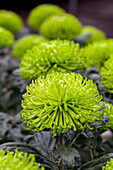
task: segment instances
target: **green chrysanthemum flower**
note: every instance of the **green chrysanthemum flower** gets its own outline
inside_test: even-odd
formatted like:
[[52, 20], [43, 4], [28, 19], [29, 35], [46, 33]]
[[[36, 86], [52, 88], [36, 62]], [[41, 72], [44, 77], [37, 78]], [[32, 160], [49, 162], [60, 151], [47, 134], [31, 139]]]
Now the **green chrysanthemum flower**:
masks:
[[106, 166], [101, 169], [103, 170], [112, 170], [113, 168], [113, 159], [111, 158], [109, 162], [108, 160]]
[[96, 113], [98, 109], [99, 110], [103, 108], [103, 105], [99, 106], [99, 103], [103, 97], [99, 95], [96, 84], [94, 84], [92, 80], [86, 80], [88, 79], [83, 80], [83, 78], [80, 74], [70, 73], [72, 74], [66, 73], [60, 73], [56, 73], [48, 74], [46, 78], [42, 77], [40, 77], [36, 80], [32, 82], [33, 83], [28, 86], [27, 87], [27, 91], [23, 96], [24, 100], [22, 102], [22, 107], [23, 109], [21, 113], [21, 116], [23, 120], [27, 125], [27, 129], [32, 131], [37, 132], [41, 131], [45, 129], [50, 129], [53, 134], [55, 135], [59, 132], [63, 133], [67, 130], [72, 128], [75, 132], [78, 129], [83, 131], [86, 126], [90, 128], [88, 124], [90, 122], [101, 122], [100, 113]]
[[21, 60], [26, 52], [28, 52], [26, 51], [32, 48], [32, 47], [42, 42], [47, 42], [47, 39], [43, 37], [39, 36], [38, 36], [34, 34], [35, 35], [30, 35], [20, 38], [15, 44], [13, 48], [12, 55], [12, 57], [16, 58]]
[[105, 39], [106, 38], [104, 32], [103, 31], [92, 26], [84, 26], [82, 30], [81, 29], [81, 34], [90, 33], [92, 34], [92, 36], [87, 38], [85, 42], [87, 44], [91, 43], [95, 41], [98, 42], [96, 41], [101, 41]]
[[40, 164], [36, 162], [35, 161], [35, 156], [31, 154], [28, 155], [26, 152], [24, 155], [23, 157], [23, 152], [18, 152], [16, 149], [14, 154], [14, 152], [9, 152], [8, 150], [6, 155], [5, 152], [2, 150], [0, 150], [0, 170], [32, 170], [30, 169], [35, 170], [45, 170], [45, 168], [44, 167], [40, 167]]
[[45, 20], [51, 16], [55, 15], [59, 15], [60, 16], [64, 14], [65, 12], [64, 10], [59, 7], [55, 5], [49, 4], [42, 4], [36, 7], [32, 10], [31, 11], [28, 18], [28, 24], [34, 28], [37, 29], [39, 29], [41, 25], [44, 21]]
[[62, 16], [54, 16], [49, 18], [43, 22], [43, 23], [40, 28], [40, 30], [41, 34], [48, 38], [49, 39], [55, 39], [59, 38], [60, 39], [64, 39], [73, 40], [76, 36], [80, 34], [82, 27], [81, 23], [79, 22], [77, 18], [69, 14], [66, 14]]
[[81, 69], [82, 67], [81, 62], [81, 58], [80, 53], [79, 44], [74, 44], [74, 42], [71, 42], [67, 40], [63, 41], [62, 41], [56, 40], [58, 41], [52, 41], [48, 43], [43, 43], [39, 45], [36, 47], [34, 47], [26, 53], [22, 61], [20, 66], [21, 70], [21, 74], [24, 79], [33, 79], [37, 78], [41, 75], [47, 76], [46, 75], [49, 73], [56, 72], [68, 72], [71, 70]]
[[107, 125], [104, 126], [107, 127], [111, 129], [113, 129], [113, 105], [108, 103], [105, 103], [106, 108], [102, 111], [102, 114], [108, 117], [109, 121]]
[[113, 55], [111, 55], [111, 56], [104, 64], [104, 68], [103, 66], [100, 70], [100, 73], [101, 81], [105, 87], [106, 87], [109, 92], [113, 93]]
[[22, 27], [23, 26], [23, 22], [20, 16], [17, 14], [11, 11], [4, 10], [0, 10], [0, 26], [4, 27], [5, 28], [14, 33], [18, 32]]
[[14, 37], [12, 33], [4, 28], [0, 27], [0, 49], [4, 48], [13, 44], [14, 42]]
[[92, 44], [90, 44], [83, 49], [83, 63], [86, 68], [95, 67], [99, 67], [103, 66], [104, 62], [108, 59], [113, 52], [113, 40], [104, 40], [106, 41], [99, 42], [95, 42]]

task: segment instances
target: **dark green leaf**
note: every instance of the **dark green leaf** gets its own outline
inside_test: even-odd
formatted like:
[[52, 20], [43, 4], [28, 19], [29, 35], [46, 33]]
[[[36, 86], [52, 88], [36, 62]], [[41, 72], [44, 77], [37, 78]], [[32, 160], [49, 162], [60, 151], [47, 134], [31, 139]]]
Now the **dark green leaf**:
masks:
[[78, 151], [74, 148], [69, 147], [67, 148], [61, 147], [57, 149], [54, 153], [55, 158], [57, 159], [61, 159], [63, 164], [68, 168], [72, 168], [76, 166], [76, 167], [80, 166], [81, 162], [81, 159]]
[[53, 150], [54, 150], [55, 145], [56, 141], [56, 139], [51, 132], [49, 132], [43, 131], [39, 133], [35, 133], [35, 137], [36, 143], [38, 150], [40, 150], [41, 153], [47, 157], [51, 159]]
[[97, 159], [95, 159], [86, 163], [83, 165], [82, 166], [80, 170], [98, 170], [104, 166], [105, 166], [105, 165], [110, 158], [113, 158], [113, 153], [108, 153], [110, 154], [107, 154]]

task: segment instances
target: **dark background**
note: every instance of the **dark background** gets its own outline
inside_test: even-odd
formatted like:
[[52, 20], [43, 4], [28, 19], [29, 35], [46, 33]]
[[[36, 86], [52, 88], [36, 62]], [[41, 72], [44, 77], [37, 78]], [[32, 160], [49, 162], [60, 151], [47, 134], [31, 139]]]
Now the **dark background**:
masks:
[[0, 9], [4, 9], [11, 10], [21, 15], [26, 25], [26, 19], [31, 9], [32, 9], [38, 5], [41, 4], [46, 3], [50, 3], [55, 4], [65, 9], [66, 11], [67, 12], [72, 14], [76, 16], [81, 21], [83, 25], [92, 25], [98, 28], [103, 30], [106, 34], [108, 38], [113, 38], [113, 0], [14, 0], [2, 0], [2, 2], [0, 5]]

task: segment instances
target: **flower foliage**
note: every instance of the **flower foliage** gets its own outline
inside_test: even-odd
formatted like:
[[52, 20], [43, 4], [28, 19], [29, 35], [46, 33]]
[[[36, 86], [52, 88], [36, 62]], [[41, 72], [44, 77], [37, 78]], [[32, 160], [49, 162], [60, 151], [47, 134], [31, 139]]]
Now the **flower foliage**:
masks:
[[37, 29], [39, 29], [41, 25], [44, 21], [45, 20], [49, 17], [55, 15], [62, 15], [64, 14], [64, 10], [59, 7], [55, 5], [49, 4], [42, 4], [36, 7], [32, 10], [31, 11], [28, 18], [28, 24], [34, 28]]
[[11, 45], [14, 43], [14, 37], [12, 33], [4, 28], [0, 27], [0, 47], [1, 49]]
[[108, 160], [106, 166], [101, 169], [103, 170], [112, 170], [113, 168], [113, 159], [111, 158], [109, 162]]
[[99, 67], [103, 66], [104, 62], [108, 59], [113, 52], [113, 40], [104, 40], [106, 41], [99, 42], [95, 42], [91, 44], [90, 44], [83, 49], [83, 63], [85, 67], [86, 68], [95, 67]]
[[5, 156], [5, 152], [2, 150], [0, 150], [0, 170], [16, 170], [14, 169], [19, 170], [26, 170], [24, 169], [29, 170], [44, 170], [44, 167], [41, 167], [40, 169], [40, 164], [36, 162], [35, 161], [35, 156], [31, 154], [28, 155], [26, 152], [23, 157], [23, 152], [18, 152], [16, 149], [14, 154], [14, 152], [7, 151], [7, 153]]
[[29, 35], [19, 39], [15, 44], [13, 48], [12, 55], [13, 57], [21, 60], [26, 52], [28, 52], [26, 51], [32, 48], [32, 47], [42, 42], [46, 42], [48, 40], [46, 38], [39, 36], [38, 36], [34, 34], [33, 35]]
[[48, 38], [49, 39], [57, 39], [57, 38], [61, 39], [65, 39], [72, 40], [79, 34], [80, 34], [82, 27], [81, 23], [79, 22], [77, 18], [69, 14], [66, 14], [62, 16], [53, 16], [44, 21], [40, 28], [40, 30], [41, 34]]
[[91, 37], [88, 37], [85, 42], [86, 44], [91, 43], [95, 41], [98, 42], [96, 41], [101, 41], [105, 39], [105, 35], [103, 31], [92, 26], [84, 26], [82, 29], [81, 34], [87, 33], [91, 33]]
[[9, 30], [14, 33], [18, 32], [22, 27], [23, 26], [23, 22], [20, 16], [17, 14], [11, 11], [4, 10], [0, 10], [0, 26], [1, 26]]
[[101, 81], [105, 87], [106, 87], [109, 92], [113, 93], [113, 55], [111, 55], [111, 57], [105, 62], [103, 67], [100, 69], [100, 73]]
[[26, 53], [22, 61], [20, 66], [21, 70], [21, 74], [24, 79], [33, 79], [37, 78], [41, 75], [45, 75], [45, 77], [48, 73], [57, 72], [68, 72], [71, 70], [81, 69], [82, 65], [81, 64], [81, 60], [80, 53], [79, 44], [74, 44], [74, 42], [71, 42], [67, 40], [63, 41], [58, 40], [56, 41], [52, 41], [48, 43], [43, 43], [33, 48]]
[[24, 100], [22, 102], [22, 107], [23, 109], [21, 113], [21, 116], [23, 120], [27, 125], [27, 129], [32, 131], [37, 132], [41, 131], [45, 129], [50, 129], [53, 134], [55, 135], [59, 132], [63, 133], [67, 130], [72, 128], [75, 132], [78, 129], [83, 131], [86, 126], [90, 128], [88, 124], [90, 122], [101, 122], [100, 113], [96, 113], [96, 111], [102, 109], [103, 105], [98, 106], [102, 98], [103, 97], [99, 95], [96, 84], [94, 84], [92, 80], [86, 80], [88, 79], [83, 80], [83, 78], [80, 74], [70, 73], [72, 74], [66, 73], [56, 73], [48, 74], [46, 78], [43, 77], [43, 76], [34, 81], [28, 86], [27, 87], [27, 91], [23, 96]]

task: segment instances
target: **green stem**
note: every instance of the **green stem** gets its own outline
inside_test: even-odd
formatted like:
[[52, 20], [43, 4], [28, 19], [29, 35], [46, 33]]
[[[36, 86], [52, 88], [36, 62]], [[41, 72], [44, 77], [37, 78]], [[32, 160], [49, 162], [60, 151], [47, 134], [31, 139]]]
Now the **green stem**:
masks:
[[93, 145], [94, 146], [88, 146], [90, 151], [91, 159], [92, 160], [96, 158], [96, 149], [97, 143], [97, 139], [95, 138]]
[[[58, 135], [59, 147], [64, 147], [64, 145], [63, 134], [61, 133]], [[59, 170], [63, 170], [62, 157], [61, 158], [59, 163], [60, 167], [59, 165]]]
[[73, 145], [80, 134], [78, 133], [74, 139], [72, 141], [69, 146], [71, 147]]

